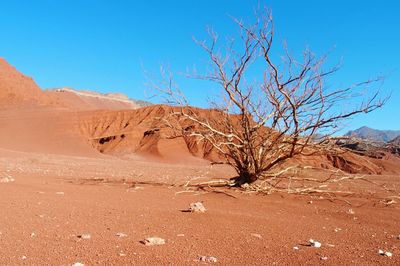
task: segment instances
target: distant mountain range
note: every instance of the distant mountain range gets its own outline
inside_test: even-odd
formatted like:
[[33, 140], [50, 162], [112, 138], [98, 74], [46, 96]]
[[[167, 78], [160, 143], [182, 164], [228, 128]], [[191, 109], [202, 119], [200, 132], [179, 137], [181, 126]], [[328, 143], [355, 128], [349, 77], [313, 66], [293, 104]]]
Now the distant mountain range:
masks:
[[400, 143], [400, 130], [381, 130], [373, 129], [365, 126], [360, 128], [346, 133], [345, 136], [354, 137], [362, 139], [366, 139], [376, 141], [391, 142]]

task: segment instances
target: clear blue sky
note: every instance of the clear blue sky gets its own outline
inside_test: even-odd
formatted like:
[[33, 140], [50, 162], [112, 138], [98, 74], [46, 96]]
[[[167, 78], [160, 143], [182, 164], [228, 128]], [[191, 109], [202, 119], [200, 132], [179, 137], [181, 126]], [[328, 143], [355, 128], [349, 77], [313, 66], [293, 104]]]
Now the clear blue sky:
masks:
[[[237, 29], [227, 15], [250, 20], [257, 0], [157, 0], [127, 1], [95, 0], [16, 0], [10, 1], [0, 0], [0, 55], [24, 73], [33, 77], [42, 88], [69, 87], [107, 92], [122, 92], [133, 98], [146, 99], [142, 66], [147, 70], [157, 71], [159, 64], [169, 64], [174, 72], [185, 71], [187, 67], [200, 66], [207, 60], [203, 51], [193, 43], [192, 37], [204, 38], [206, 26], [210, 25], [219, 33], [231, 34]], [[400, 15], [400, 1], [345, 1], [341, 0], [329, 1], [291, 1], [277, 0], [273, 1], [260, 1], [261, 5], [270, 6], [273, 11], [277, 36], [274, 44], [281, 45], [284, 39], [292, 50], [299, 51], [307, 45], [314, 51], [320, 54], [332, 51], [330, 57], [332, 64], [343, 58], [344, 65], [340, 72], [331, 80], [332, 84], [349, 84], [379, 75], [386, 75], [384, 88], [393, 92], [391, 100], [383, 109], [371, 114], [353, 119], [346, 125], [349, 130], [365, 125], [382, 129], [400, 129]], [[212, 92], [201, 83], [185, 80], [182, 85], [194, 105], [205, 106], [207, 96]]]

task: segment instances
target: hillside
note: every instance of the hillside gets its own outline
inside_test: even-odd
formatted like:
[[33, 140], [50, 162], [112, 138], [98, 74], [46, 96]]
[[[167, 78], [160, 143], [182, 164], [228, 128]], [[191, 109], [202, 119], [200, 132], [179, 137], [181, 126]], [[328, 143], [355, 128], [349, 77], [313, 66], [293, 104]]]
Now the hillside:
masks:
[[[56, 154], [64, 154], [96, 157], [111, 156], [121, 158], [128, 158], [136, 156], [176, 163], [206, 160], [219, 163], [221, 159], [209, 144], [187, 136], [174, 136], [170, 130], [163, 121], [174, 111], [174, 107], [162, 105], [153, 105], [141, 108], [141, 103], [133, 101], [120, 94], [103, 94], [87, 91], [77, 91], [66, 88], [50, 91], [42, 91], [31, 78], [26, 77], [3, 60], [0, 69], [0, 87], [2, 91], [3, 107], [0, 112], [0, 121], [3, 125], [0, 129], [0, 148], [29, 152], [38, 152]], [[362, 173], [377, 174], [394, 170], [392, 166], [384, 166], [387, 155], [366, 159], [359, 155], [351, 153], [339, 155], [317, 155], [313, 157], [305, 158], [299, 157], [287, 163], [292, 164], [311, 165], [316, 167], [332, 169], [337, 168], [353, 173]], [[197, 116], [204, 118], [213, 123], [218, 124], [222, 115], [216, 110], [193, 108]], [[194, 127], [193, 123], [187, 120], [173, 121], [183, 128], [189, 128]]]
[[365, 126], [360, 128], [346, 133], [345, 136], [353, 137], [362, 139], [366, 139], [376, 141], [381, 141], [386, 142], [390, 141], [394, 139], [398, 136], [400, 136], [400, 130], [381, 130], [373, 129]]
[[52, 104], [52, 99], [44, 93], [34, 81], [31, 77], [26, 76], [22, 74], [15, 68], [9, 64], [2, 58], [0, 58], [0, 103], [2, 107], [8, 106], [27, 105], [48, 105]]
[[148, 102], [134, 100], [129, 98], [125, 94], [115, 93], [103, 94], [95, 92], [89, 91], [80, 91], [69, 88], [59, 88], [57, 89], [47, 90], [46, 94], [50, 95], [58, 102], [64, 106], [72, 110], [84, 111], [85, 110], [114, 110], [131, 109], [135, 109], [146, 106], [151, 104]]

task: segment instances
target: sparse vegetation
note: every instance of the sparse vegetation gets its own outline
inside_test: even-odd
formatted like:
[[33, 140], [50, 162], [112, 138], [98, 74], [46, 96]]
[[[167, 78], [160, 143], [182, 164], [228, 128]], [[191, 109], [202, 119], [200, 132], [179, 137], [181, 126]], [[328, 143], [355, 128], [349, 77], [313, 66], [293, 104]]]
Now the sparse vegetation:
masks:
[[[287, 171], [280, 168], [288, 159], [302, 155], [306, 156], [327, 150], [332, 142], [326, 141], [332, 134], [340, 122], [358, 114], [371, 112], [384, 105], [387, 98], [381, 100], [379, 90], [365, 92], [373, 85], [379, 85], [380, 78], [367, 80], [344, 88], [329, 87], [325, 81], [337, 71], [338, 67], [323, 69], [327, 56], [318, 57], [308, 49], [304, 50], [302, 60], [296, 60], [291, 54], [288, 48], [284, 46], [285, 55], [280, 62], [276, 62], [271, 52], [274, 38], [274, 28], [272, 14], [268, 9], [255, 16], [255, 23], [248, 25], [239, 19], [234, 19], [239, 31], [238, 37], [220, 45], [218, 35], [213, 30], [209, 30], [210, 41], [196, 42], [207, 53], [210, 63], [211, 71], [204, 75], [195, 75], [196, 78], [217, 84], [221, 92], [221, 97], [212, 102], [212, 107], [218, 111], [218, 119], [209, 119], [199, 115], [189, 104], [181, 90], [176, 85], [172, 76], [164, 72], [162, 85], [154, 85], [155, 89], [162, 92], [170, 103], [182, 107], [171, 115], [171, 119], [166, 123], [175, 133], [185, 137], [194, 137], [197, 141], [209, 143], [224, 158], [225, 162], [233, 166], [238, 175], [234, 184], [252, 183], [257, 180], [271, 177], [275, 178], [279, 174]], [[189, 127], [171, 121], [178, 118], [181, 122], [183, 120], [194, 125]], [[349, 105], [354, 106], [349, 110], [343, 107]], [[323, 132], [323, 137], [315, 138]]]

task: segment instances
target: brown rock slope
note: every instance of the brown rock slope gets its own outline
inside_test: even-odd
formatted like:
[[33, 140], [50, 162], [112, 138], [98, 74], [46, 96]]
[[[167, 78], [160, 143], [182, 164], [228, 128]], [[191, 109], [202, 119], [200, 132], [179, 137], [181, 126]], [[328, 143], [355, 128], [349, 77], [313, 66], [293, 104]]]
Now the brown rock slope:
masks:
[[24, 75], [17, 71], [14, 67], [7, 63], [4, 59], [0, 58], [0, 102], [1, 108], [9, 107], [12, 106], [12, 107], [24, 105], [49, 105], [52, 101], [51, 97], [48, 97], [38, 86], [33, 80], [33, 79]]
[[[122, 155], [131, 153], [135, 153], [154, 158], [171, 161], [179, 161], [192, 160], [196, 157], [204, 159], [213, 159], [214, 154], [210, 152], [210, 148], [202, 143], [197, 143], [194, 139], [179, 137], [174, 137], [172, 132], [165, 125], [164, 118], [174, 111], [172, 107], [160, 105], [149, 106], [135, 110], [113, 111], [83, 112], [80, 118], [80, 128], [82, 133], [88, 140], [91, 145], [102, 153], [117, 155]], [[204, 115], [208, 116], [212, 115], [212, 111], [204, 111]]]
[[[135, 110], [123, 111], [108, 111], [90, 112], [82, 113], [79, 122], [82, 135], [86, 137], [91, 145], [102, 153], [116, 155], [123, 155], [135, 153], [169, 161], [180, 161], [187, 160], [194, 157], [205, 159], [215, 162], [221, 160], [210, 146], [193, 138], [185, 137], [174, 137], [170, 129], [166, 127], [165, 120], [170, 113], [174, 111], [173, 107], [160, 105], [156, 105]], [[399, 172], [399, 168], [400, 157], [384, 151], [382, 157], [374, 158], [367, 156], [359, 155], [348, 150], [344, 150], [336, 154], [322, 155], [307, 157], [299, 157], [290, 161], [289, 164], [294, 164], [311, 166], [328, 169], [340, 169], [350, 173], [376, 174], [391, 173], [395, 173]], [[212, 110], [196, 109], [197, 114], [210, 120], [218, 120], [218, 113]], [[184, 121], [182, 128], [193, 126]]]

